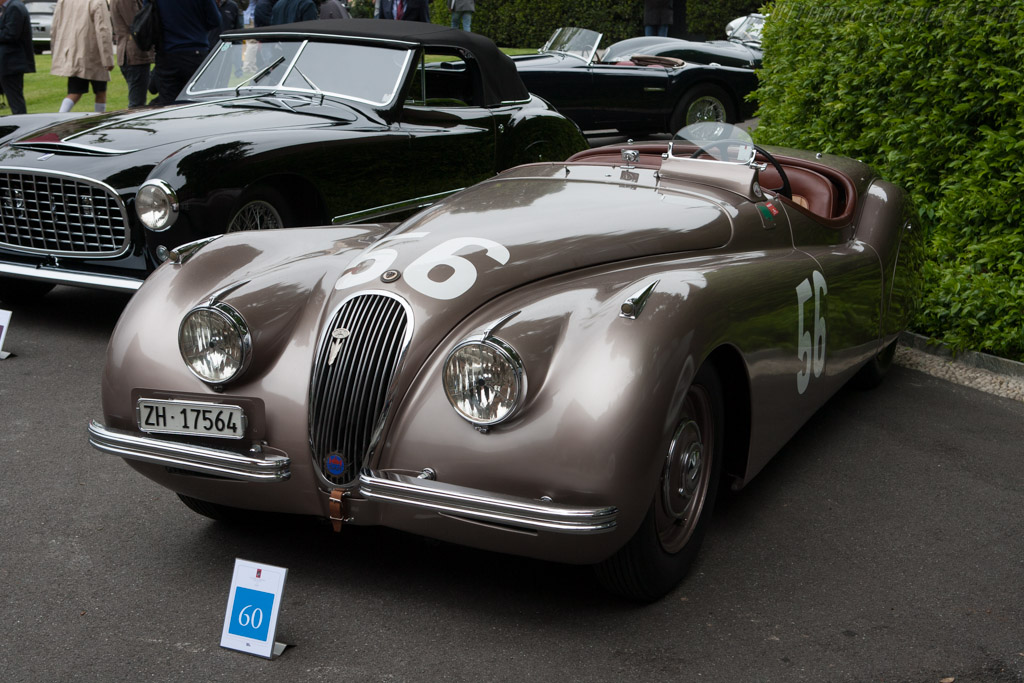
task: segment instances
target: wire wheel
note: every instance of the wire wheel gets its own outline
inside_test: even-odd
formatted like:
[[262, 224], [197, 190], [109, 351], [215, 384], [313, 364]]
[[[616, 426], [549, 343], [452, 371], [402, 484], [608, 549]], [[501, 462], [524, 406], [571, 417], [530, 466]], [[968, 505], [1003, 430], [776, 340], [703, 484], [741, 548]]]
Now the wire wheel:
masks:
[[674, 133], [687, 125], [704, 121], [731, 122], [734, 118], [731, 101], [728, 94], [719, 87], [708, 84], [695, 87], [686, 92], [679, 101], [672, 115], [670, 123], [670, 132]]
[[280, 213], [273, 203], [262, 199], [255, 199], [244, 204], [231, 220], [227, 232], [235, 232], [284, 228], [285, 224]]

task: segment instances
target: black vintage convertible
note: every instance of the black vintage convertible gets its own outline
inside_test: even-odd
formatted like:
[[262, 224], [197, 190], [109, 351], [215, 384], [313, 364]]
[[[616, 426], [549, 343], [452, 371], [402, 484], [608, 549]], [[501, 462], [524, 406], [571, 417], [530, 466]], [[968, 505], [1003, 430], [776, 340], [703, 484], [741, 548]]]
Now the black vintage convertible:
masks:
[[480, 35], [421, 23], [342, 19], [227, 32], [173, 106], [97, 115], [38, 114], [0, 119], [0, 299], [7, 303], [44, 293], [56, 283], [133, 291], [174, 247], [198, 238], [238, 230], [317, 225], [367, 219], [392, 220], [515, 165], [539, 160], [561, 160], [587, 146], [577, 126], [527, 91], [510, 59]]
[[[613, 44], [601, 53], [597, 51], [603, 34], [586, 29], [567, 27], [557, 29], [538, 54], [513, 57], [520, 76], [530, 91], [546, 99], [585, 130], [615, 129], [632, 136], [650, 133], [673, 133], [686, 125], [702, 121], [738, 122], [750, 117], [756, 105], [744, 98], [758, 85], [750, 60], [716, 58], [694, 49], [686, 54], [662, 51], [687, 42], [666, 38], [633, 38]], [[690, 46], [715, 46], [710, 43], [689, 43]]]

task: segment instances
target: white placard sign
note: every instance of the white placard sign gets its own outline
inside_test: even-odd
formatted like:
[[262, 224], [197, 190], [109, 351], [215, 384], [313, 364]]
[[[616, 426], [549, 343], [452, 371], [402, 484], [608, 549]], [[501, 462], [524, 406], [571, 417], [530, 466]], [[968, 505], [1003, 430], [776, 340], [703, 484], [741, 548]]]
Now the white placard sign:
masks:
[[268, 658], [277, 657], [287, 645], [275, 642], [276, 627], [287, 569], [240, 559], [236, 559], [222, 633], [221, 646]]
[[0, 360], [5, 359], [11, 354], [3, 351], [3, 345], [10, 323], [12, 312], [7, 310], [0, 310]]

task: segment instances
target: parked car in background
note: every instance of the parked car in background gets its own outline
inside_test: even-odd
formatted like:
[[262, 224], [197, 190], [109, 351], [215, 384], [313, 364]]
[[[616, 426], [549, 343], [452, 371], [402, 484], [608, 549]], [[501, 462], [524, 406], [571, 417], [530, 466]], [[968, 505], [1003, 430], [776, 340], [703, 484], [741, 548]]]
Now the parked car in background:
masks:
[[103, 417], [88, 426], [91, 444], [177, 494], [190, 509], [212, 518], [247, 520], [255, 510], [310, 515], [343, 525], [382, 525], [473, 547], [595, 567], [609, 589], [639, 600], [655, 600], [680, 582], [698, 551], [721, 484], [746, 485], [825, 401], [851, 378], [868, 386], [880, 382], [917, 301], [917, 267], [922, 237], [906, 194], [855, 160], [791, 150], [758, 148], [736, 127], [705, 122], [685, 131], [684, 140], [592, 149], [563, 162], [524, 165], [449, 197], [403, 222], [222, 236], [179, 248], [130, 300], [111, 338], [102, 386]]
[[[4, 117], [0, 128], [0, 301], [40, 295], [56, 283], [133, 291], [175, 246], [222, 232], [397, 218], [512, 166], [529, 161], [563, 159], [587, 146], [577, 126], [527, 91], [509, 58], [481, 35], [418, 22], [337, 20], [228, 31], [172, 106], [94, 115], [43, 114]], [[432, 64], [434, 56], [458, 61]]]
[[[620, 49], [621, 43], [614, 44], [599, 56], [600, 33], [585, 29], [567, 27], [556, 30], [538, 54], [513, 57], [520, 75], [530, 91], [543, 97], [585, 130], [616, 129], [627, 135], [637, 136], [652, 133], [671, 133], [688, 124], [700, 121], [738, 122], [751, 116], [755, 105], [744, 98], [756, 87], [756, 78], [750, 64], [725, 65], [691, 62], [673, 55], [659, 55], [646, 50]], [[654, 47], [643, 41], [640, 46]], [[630, 39], [624, 43], [648, 39]]]
[[641, 54], [677, 58], [689, 63], [727, 66], [754, 69], [760, 68], [763, 57], [761, 38], [765, 15], [756, 13], [734, 19], [726, 28], [727, 39], [702, 42], [662, 37], [641, 37], [624, 40], [610, 46], [604, 56], [604, 61], [615, 61], [628, 60], [633, 54]]
[[30, 18], [34, 51], [38, 54], [50, 49], [52, 19], [56, 5], [56, 1], [42, 0], [33, 0], [25, 3]]

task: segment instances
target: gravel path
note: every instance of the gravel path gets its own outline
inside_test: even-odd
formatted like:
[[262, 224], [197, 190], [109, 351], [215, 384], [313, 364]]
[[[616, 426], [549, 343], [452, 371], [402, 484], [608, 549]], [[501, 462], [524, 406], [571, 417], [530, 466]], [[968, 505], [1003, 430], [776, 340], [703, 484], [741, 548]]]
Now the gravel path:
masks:
[[996, 372], [976, 367], [962, 360], [953, 359], [944, 355], [939, 355], [901, 344], [897, 348], [895, 359], [897, 364], [929, 374], [962, 385], [970, 387], [992, 394], [1024, 402], [1024, 376], [1019, 376], [1011, 369], [1009, 373]]

